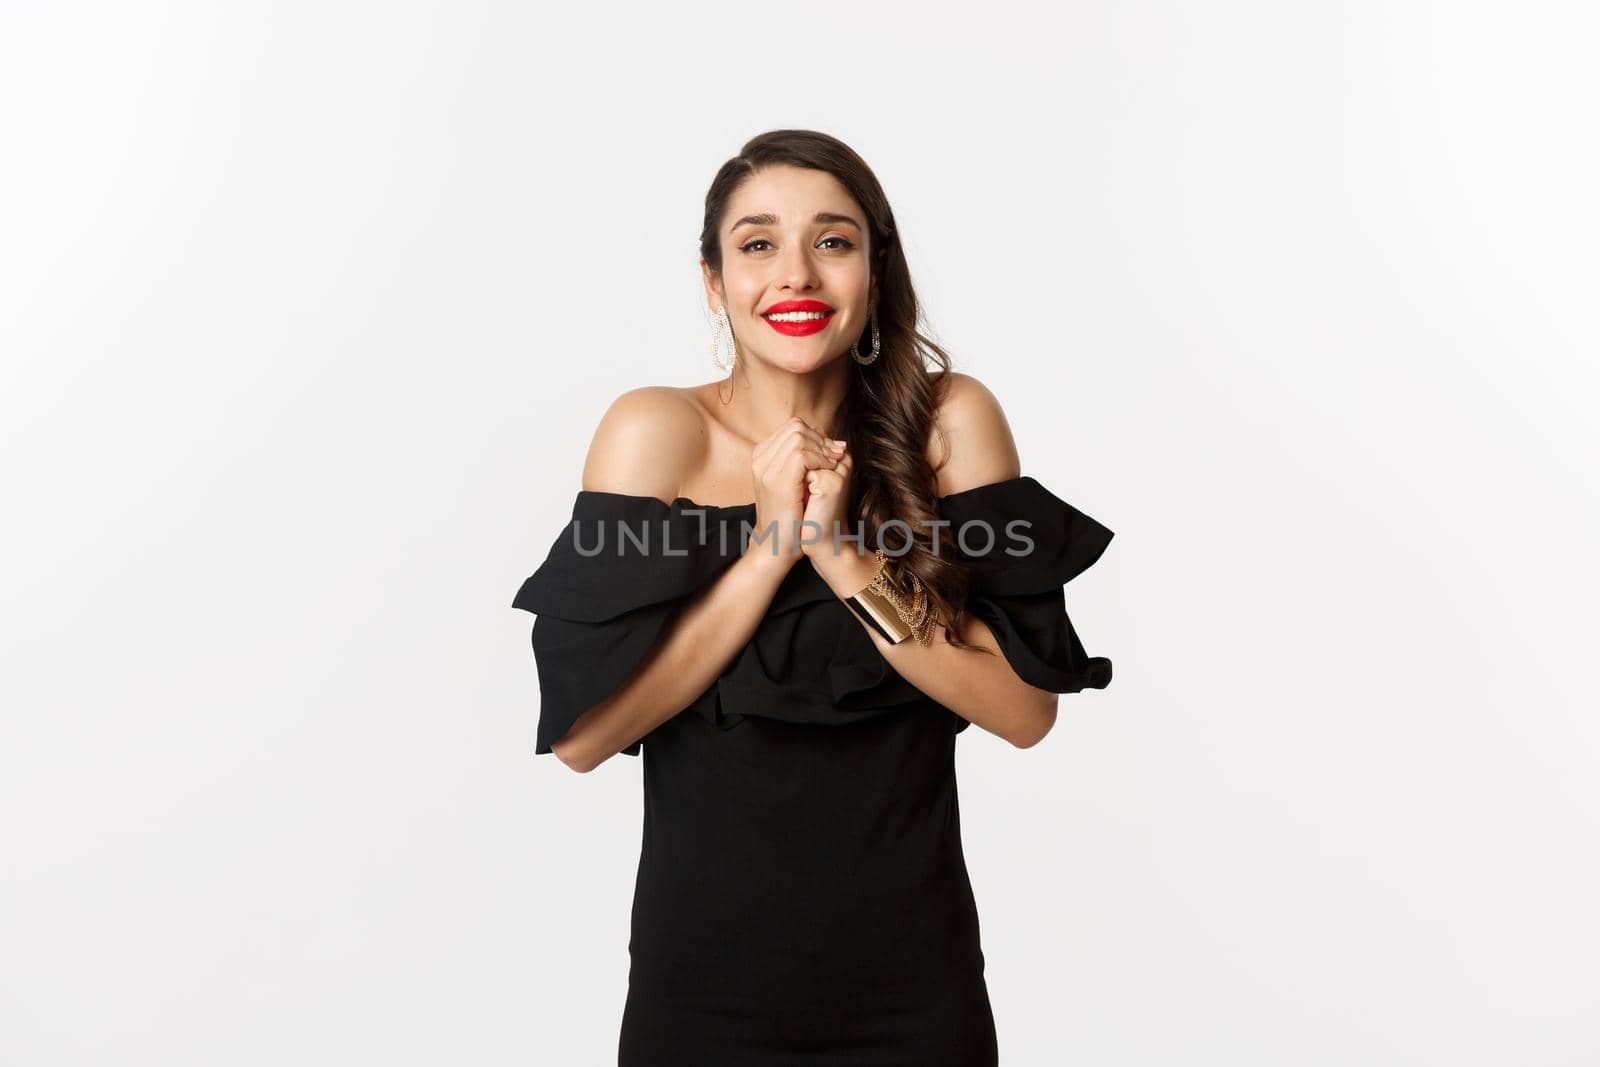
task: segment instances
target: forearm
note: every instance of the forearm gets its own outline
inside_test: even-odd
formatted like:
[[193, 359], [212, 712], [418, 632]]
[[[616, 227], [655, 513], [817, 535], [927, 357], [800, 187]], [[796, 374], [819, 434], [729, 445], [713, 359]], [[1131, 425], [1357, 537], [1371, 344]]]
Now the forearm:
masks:
[[664, 636], [626, 683], [598, 704], [586, 710], [550, 749], [567, 765], [582, 771], [592, 769], [685, 708], [710, 686], [743, 647], [748, 644], [793, 562], [754, 545], [679, 611], [668, 625]]
[[1021, 748], [1031, 747], [1045, 736], [1055, 723], [1059, 695], [1031, 685], [1017, 677], [986, 623], [968, 614], [959, 629], [962, 641], [990, 650], [988, 654], [954, 647], [946, 642], [940, 626], [928, 647], [909, 639], [894, 645], [867, 627], [883, 656], [901, 677], [950, 711]]
[[[989, 654], [953, 647], [942, 638], [942, 624], [935, 631], [931, 644], [925, 647], [912, 638], [893, 644], [852, 610], [858, 624], [869, 634], [881, 653], [900, 676], [942, 706], [1019, 747], [1029, 747], [1042, 739], [1054, 724], [1059, 695], [1028, 684], [1015, 673], [986, 623], [968, 614], [964, 619], [959, 633], [963, 642], [989, 650]], [[877, 567], [873, 557], [845, 552], [813, 560], [834, 592], [844, 600], [870, 583]]]

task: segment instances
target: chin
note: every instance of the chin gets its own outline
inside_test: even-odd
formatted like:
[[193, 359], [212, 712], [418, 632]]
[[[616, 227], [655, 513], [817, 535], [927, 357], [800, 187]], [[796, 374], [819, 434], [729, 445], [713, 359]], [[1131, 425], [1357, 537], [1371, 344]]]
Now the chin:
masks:
[[830, 355], [819, 350], [814, 352], [779, 351], [769, 355], [764, 353], [759, 357], [762, 362], [776, 369], [793, 374], [807, 374], [828, 366], [839, 358], [837, 355]]
[[818, 371], [836, 362], [838, 357], [823, 354], [818, 356], [806, 358], [791, 358], [780, 362], [780, 366], [785, 370], [795, 374], [805, 374]]

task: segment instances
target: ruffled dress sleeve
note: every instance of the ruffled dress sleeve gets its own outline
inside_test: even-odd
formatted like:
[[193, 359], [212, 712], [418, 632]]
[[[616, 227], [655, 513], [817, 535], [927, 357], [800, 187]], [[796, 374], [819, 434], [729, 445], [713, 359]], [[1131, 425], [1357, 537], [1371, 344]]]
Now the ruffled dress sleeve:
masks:
[[[739, 558], [742, 529], [726, 521], [735, 510], [700, 506], [682, 497], [669, 505], [653, 497], [583, 490], [576, 495], [571, 518], [536, 571], [521, 584], [512, 606], [536, 614], [531, 637], [541, 697], [534, 753], [546, 755], [583, 712], [611, 695], [633, 675], [664, 633], [676, 612], [699, 590]], [[642, 745], [637, 739], [621, 751], [638, 757]]]
[[[970, 580], [966, 609], [990, 628], [1004, 656], [1020, 678], [1036, 687], [1060, 694], [1108, 687], [1113, 674], [1110, 658], [1089, 656], [1066, 610], [1064, 586], [1099, 560], [1113, 537], [1113, 531], [1054, 495], [1033, 477], [1024, 476], [941, 497], [940, 513], [951, 525], [941, 530], [941, 537], [954, 537], [958, 558], [968, 565]], [[958, 731], [969, 723], [961, 719]]]

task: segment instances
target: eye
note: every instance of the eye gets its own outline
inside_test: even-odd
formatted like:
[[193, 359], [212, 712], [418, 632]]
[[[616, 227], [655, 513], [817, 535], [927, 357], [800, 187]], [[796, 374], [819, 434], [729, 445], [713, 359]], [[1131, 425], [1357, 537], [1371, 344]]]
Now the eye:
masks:
[[[838, 242], [839, 246], [837, 250], [844, 251], [855, 248], [854, 243], [843, 237], [834, 235], [823, 239], [819, 244], [825, 245], [829, 242]], [[738, 247], [741, 252], [752, 253], [756, 245], [771, 245], [766, 239], [754, 239]]]

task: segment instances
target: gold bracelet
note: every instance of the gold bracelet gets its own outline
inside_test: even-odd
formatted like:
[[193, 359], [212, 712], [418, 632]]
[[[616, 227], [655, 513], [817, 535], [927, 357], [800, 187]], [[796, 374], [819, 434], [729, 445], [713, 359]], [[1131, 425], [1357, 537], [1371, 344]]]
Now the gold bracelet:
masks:
[[907, 571], [903, 577], [904, 581], [913, 588], [910, 608], [901, 616], [912, 628], [912, 636], [919, 644], [926, 646], [930, 644], [937, 619], [923, 584], [914, 572]]
[[878, 568], [866, 587], [846, 599], [846, 603], [869, 625], [891, 643], [897, 644], [912, 636], [922, 645], [930, 644], [932, 632], [932, 615], [923, 585], [914, 573], [906, 573], [906, 584], [911, 586], [910, 596], [895, 580], [882, 549], [875, 551]]

